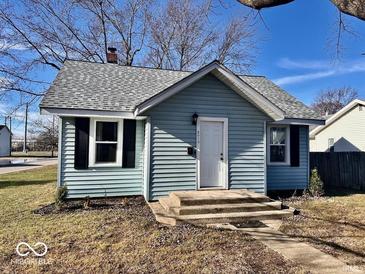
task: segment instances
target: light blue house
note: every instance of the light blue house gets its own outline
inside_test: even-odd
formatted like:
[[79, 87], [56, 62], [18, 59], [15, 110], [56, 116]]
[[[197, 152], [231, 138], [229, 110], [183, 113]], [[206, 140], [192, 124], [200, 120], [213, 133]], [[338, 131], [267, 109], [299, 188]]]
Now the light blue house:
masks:
[[60, 137], [58, 186], [67, 185], [69, 198], [137, 195], [144, 195], [147, 200], [155, 200], [173, 191], [183, 190], [218, 189], [248, 189], [261, 193], [271, 190], [303, 189], [307, 187], [309, 176], [309, 125], [325, 123], [317, 114], [263, 76], [238, 76], [217, 62], [213, 62], [194, 72], [177, 71], [74, 61], [66, 61], [63, 67], [41, 103], [41, 112], [60, 116]]

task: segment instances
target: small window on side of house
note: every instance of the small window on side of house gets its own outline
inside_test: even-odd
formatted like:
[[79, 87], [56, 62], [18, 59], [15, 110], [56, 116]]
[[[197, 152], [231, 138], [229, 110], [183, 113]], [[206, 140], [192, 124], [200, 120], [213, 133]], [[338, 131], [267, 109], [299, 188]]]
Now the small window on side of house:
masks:
[[95, 145], [96, 145], [95, 152], [96, 152], [95, 159], [95, 163], [115, 163], [117, 159], [116, 156], [117, 156], [118, 134], [118, 122], [112, 122], [96, 121], [96, 136]]
[[359, 105], [359, 111], [363, 111], [363, 106], [361, 105]]
[[123, 127], [122, 120], [113, 120], [91, 119], [90, 124], [90, 152], [89, 157], [91, 166], [109, 166], [121, 165], [122, 155], [122, 136], [123, 132], [122, 127]]
[[268, 160], [269, 164], [289, 164], [289, 126], [283, 126], [279, 125], [277, 126], [269, 126], [268, 133]]

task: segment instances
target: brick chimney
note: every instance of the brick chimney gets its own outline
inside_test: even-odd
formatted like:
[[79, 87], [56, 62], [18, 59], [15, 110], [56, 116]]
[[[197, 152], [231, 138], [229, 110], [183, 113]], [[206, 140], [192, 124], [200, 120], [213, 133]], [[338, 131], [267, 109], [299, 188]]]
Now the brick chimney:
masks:
[[116, 51], [117, 51], [117, 49], [113, 47], [108, 47], [107, 57], [107, 61], [108, 63], [112, 63], [116, 64], [118, 63], [118, 59]]

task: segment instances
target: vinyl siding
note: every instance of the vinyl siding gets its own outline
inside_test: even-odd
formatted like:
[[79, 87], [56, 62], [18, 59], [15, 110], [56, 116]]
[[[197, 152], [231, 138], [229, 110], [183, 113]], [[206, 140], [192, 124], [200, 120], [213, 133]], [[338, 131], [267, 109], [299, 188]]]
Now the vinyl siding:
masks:
[[268, 165], [267, 170], [267, 186], [269, 191], [272, 190], [299, 189], [306, 189], [308, 182], [308, 167], [309, 163], [308, 156], [308, 136], [309, 138], [308, 126], [301, 126], [300, 131], [300, 167], [280, 166]]
[[137, 121], [136, 138], [136, 168], [108, 167], [97, 167], [86, 170], [74, 170], [74, 163], [75, 129], [74, 122], [74, 118], [62, 118], [61, 159], [61, 167], [60, 177], [61, 185], [67, 185], [68, 191], [68, 198], [80, 198], [88, 196], [93, 197], [118, 196], [139, 195], [143, 194], [143, 161], [144, 127], [144, 121]]
[[192, 124], [192, 116], [195, 112], [202, 117], [213, 117], [228, 118], [228, 131], [229, 188], [233, 189], [246, 188], [259, 192], [264, 192], [265, 149], [264, 138], [264, 122], [269, 118], [256, 108], [212, 75], [207, 75], [189, 87], [156, 106], [144, 114], [150, 116], [152, 129], [151, 151], [150, 199], [154, 200], [167, 195], [172, 191], [197, 189], [196, 180], [196, 161], [195, 157], [187, 155], [187, 147], [192, 146], [196, 147], [196, 126]]
[[10, 132], [5, 128], [4, 128], [0, 130], [0, 157], [5, 157], [10, 156]]
[[362, 106], [362, 110], [360, 112], [360, 107], [358, 104], [343, 116], [323, 130], [316, 134], [315, 139], [310, 140], [310, 150], [314, 152], [324, 152], [329, 150], [328, 142], [330, 138], [334, 139], [334, 152], [359, 151], [365, 151], [365, 106]]

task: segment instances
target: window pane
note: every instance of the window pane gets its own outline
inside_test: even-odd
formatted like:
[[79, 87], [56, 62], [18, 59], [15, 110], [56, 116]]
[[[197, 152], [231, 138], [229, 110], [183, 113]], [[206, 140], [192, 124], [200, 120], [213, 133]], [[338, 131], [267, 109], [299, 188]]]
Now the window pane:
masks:
[[109, 162], [116, 162], [116, 156], [117, 144], [96, 144], [96, 163]]
[[96, 141], [117, 141], [117, 135], [118, 123], [116, 122], [102, 122], [98, 121], [100, 122], [96, 122]]
[[286, 140], [286, 128], [280, 127], [273, 127], [271, 128], [270, 129], [270, 144], [284, 144], [286, 143], [285, 138]]
[[270, 162], [285, 162], [285, 146], [277, 146], [273, 145], [275, 146], [270, 146]]

